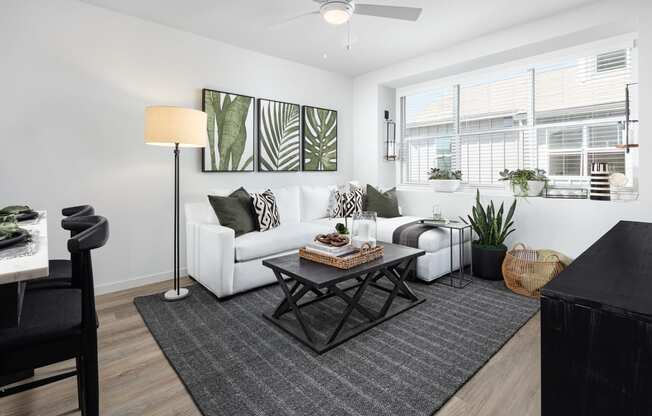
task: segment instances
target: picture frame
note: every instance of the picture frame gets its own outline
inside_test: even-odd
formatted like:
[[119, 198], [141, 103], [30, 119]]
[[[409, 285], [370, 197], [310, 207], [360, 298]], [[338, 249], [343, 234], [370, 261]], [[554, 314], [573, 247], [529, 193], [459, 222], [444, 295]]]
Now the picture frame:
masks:
[[301, 167], [300, 138], [300, 105], [292, 103], [269, 99], [259, 98], [257, 102], [258, 148], [258, 172], [299, 172]]
[[[202, 89], [202, 110], [207, 113], [208, 123], [207, 127], [208, 139], [208, 145], [201, 150], [202, 154], [201, 162], [202, 166], [202, 172], [251, 172], [255, 171], [254, 122], [255, 97], [211, 89]], [[221, 126], [225, 119], [233, 121], [222, 128]]]
[[303, 106], [302, 111], [302, 170], [309, 172], [333, 172], [337, 171], [338, 154], [338, 115], [337, 110], [334, 110], [311, 106]]

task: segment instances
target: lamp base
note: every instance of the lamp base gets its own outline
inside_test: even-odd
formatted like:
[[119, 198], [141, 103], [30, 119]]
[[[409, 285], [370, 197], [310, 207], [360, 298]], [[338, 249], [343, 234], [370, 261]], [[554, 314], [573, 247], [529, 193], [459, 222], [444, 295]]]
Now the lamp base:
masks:
[[175, 301], [180, 300], [186, 298], [189, 294], [189, 290], [186, 288], [180, 288], [178, 294], [176, 290], [172, 289], [165, 292], [163, 296], [165, 301]]

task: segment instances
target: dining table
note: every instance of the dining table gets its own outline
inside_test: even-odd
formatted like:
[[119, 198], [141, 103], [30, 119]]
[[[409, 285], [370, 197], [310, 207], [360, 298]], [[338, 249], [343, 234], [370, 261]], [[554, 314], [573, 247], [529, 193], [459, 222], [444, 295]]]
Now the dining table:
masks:
[[[30, 235], [27, 241], [8, 247], [0, 249], [0, 333], [4, 330], [9, 330], [20, 326], [22, 306], [27, 282], [34, 279], [46, 278], [49, 274], [49, 268], [47, 228], [47, 211], [38, 211], [38, 216], [34, 219], [18, 222], [18, 226], [28, 231]], [[20, 380], [33, 375], [33, 371], [7, 376], [0, 376], [0, 386]]]

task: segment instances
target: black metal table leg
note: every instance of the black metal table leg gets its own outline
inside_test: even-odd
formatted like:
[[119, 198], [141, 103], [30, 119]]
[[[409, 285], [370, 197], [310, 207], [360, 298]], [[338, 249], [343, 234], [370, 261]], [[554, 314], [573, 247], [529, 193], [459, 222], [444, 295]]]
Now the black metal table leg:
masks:
[[413, 301], [418, 299], [416, 295], [412, 291], [405, 283], [405, 280], [409, 274], [410, 270], [410, 266], [414, 259], [409, 259], [407, 266], [400, 275], [398, 273], [395, 268], [383, 268], [383, 274], [398, 287], [400, 292], [408, 298]]
[[340, 321], [327, 342], [332, 343], [340, 332], [346, 321], [352, 312], [355, 308], [366, 288], [372, 280], [369, 275], [367, 276], [360, 287], [358, 287], [354, 296], [351, 303], [350, 302], [344, 312]]
[[[400, 284], [397, 284], [405, 279], [406, 279], [410, 272], [409, 267], [406, 267], [397, 281], [394, 275], [390, 277], [394, 273], [388, 271], [387, 277], [394, 283], [394, 287], [384, 304], [379, 313], [379, 317], [384, 317], [387, 313], [399, 291], [403, 290]], [[407, 297], [414, 296], [413, 300], [417, 300], [416, 296], [412, 292], [409, 288], [405, 288], [408, 290], [405, 294]], [[403, 284], [404, 288], [406, 286]]]
[[[468, 228], [472, 238], [472, 229], [468, 227], [457, 229], [458, 233], [458, 255], [459, 267], [456, 274], [454, 268], [454, 250], [455, 246], [453, 243], [453, 233], [455, 229], [449, 227], [450, 243], [450, 271], [447, 275], [435, 280], [434, 283], [442, 284], [448, 286], [458, 289], [461, 289], [469, 285], [472, 281], [471, 277], [466, 275], [465, 270], [465, 257], [466, 255], [465, 250], [464, 231]], [[472, 252], [471, 255], [471, 268], [472, 266]]]
[[[305, 286], [303, 287], [295, 294], [297, 287], [301, 284], [297, 282], [292, 288], [289, 293], [290, 293], [292, 299], [297, 303], [299, 299], [301, 299], [309, 290], [309, 288]], [[285, 313], [290, 310], [290, 306], [286, 297], [279, 305], [274, 312], [273, 316], [277, 318]]]
[[[343, 300], [348, 304], [353, 303], [353, 298], [345, 293], [344, 291], [336, 286], [332, 286], [332, 290], [337, 296]], [[355, 304], [355, 308], [371, 321], [375, 320], [377, 317], [370, 311], [359, 303]]]
[[287, 285], [282, 276], [279, 272], [275, 270], [274, 273], [282, 289], [285, 294], [287, 303], [288, 303], [294, 312], [296, 317], [299, 322], [302, 329], [305, 334], [306, 338], [311, 342], [313, 342], [314, 337], [311, 330], [308, 327], [304, 321], [303, 315], [294, 300]]

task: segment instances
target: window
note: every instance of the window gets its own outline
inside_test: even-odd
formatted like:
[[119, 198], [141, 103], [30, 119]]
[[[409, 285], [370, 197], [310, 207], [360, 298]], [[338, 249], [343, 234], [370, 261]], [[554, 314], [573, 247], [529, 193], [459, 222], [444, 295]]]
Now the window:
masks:
[[413, 178], [416, 183], [427, 182], [429, 168], [436, 167], [451, 169], [456, 165], [453, 159], [457, 151], [455, 147], [455, 112], [454, 93], [453, 88], [448, 88], [405, 97], [402, 101], [403, 137], [403, 152], [410, 155], [403, 164], [407, 177]]
[[429, 169], [434, 167], [461, 170], [464, 182], [476, 186], [499, 185], [499, 172], [505, 169], [544, 169], [553, 182], [587, 185], [589, 180], [591, 164], [597, 162], [609, 163], [610, 170], [631, 175], [633, 158], [618, 146], [624, 142], [623, 122], [625, 115], [625, 85], [632, 82], [632, 48], [621, 48], [600, 53], [553, 60], [540, 64], [535, 63], [511, 70], [485, 71], [480, 75], [460, 76], [433, 89], [401, 97], [401, 182], [407, 184], [427, 183]]
[[619, 50], [608, 53], [599, 54], [596, 58], [596, 72], [604, 72], [617, 69], [621, 69], [626, 68], [627, 64], [627, 51], [623, 49], [624, 50]]

